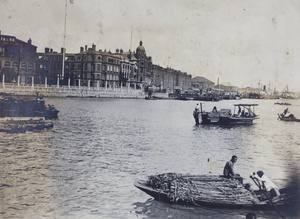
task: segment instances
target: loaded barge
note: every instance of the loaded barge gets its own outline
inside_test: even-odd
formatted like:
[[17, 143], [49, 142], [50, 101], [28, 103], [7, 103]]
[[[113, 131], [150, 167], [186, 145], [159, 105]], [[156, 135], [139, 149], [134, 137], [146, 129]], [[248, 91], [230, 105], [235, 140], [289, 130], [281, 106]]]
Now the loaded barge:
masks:
[[0, 93], [0, 132], [4, 132], [15, 133], [52, 128], [54, 124], [48, 120], [58, 118], [59, 111], [52, 105], [48, 104], [47, 106], [44, 99], [37, 92], [36, 96], [32, 95], [17, 95], [4, 93]]

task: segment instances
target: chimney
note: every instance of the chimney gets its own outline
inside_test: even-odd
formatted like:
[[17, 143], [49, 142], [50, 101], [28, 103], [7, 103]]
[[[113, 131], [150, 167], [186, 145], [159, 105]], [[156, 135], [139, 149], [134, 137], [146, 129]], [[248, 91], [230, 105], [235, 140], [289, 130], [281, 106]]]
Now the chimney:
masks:
[[119, 53], [119, 49], [116, 49], [116, 53]]
[[87, 45], [85, 45], [85, 52], [87, 49]]
[[84, 48], [82, 47], [80, 47], [80, 52], [81, 54], [84, 50]]
[[96, 45], [94, 44], [92, 44], [92, 48], [94, 52], [96, 49]]
[[64, 48], [61, 48], [61, 53], [65, 52], [64, 51]]
[[49, 48], [46, 47], [45, 49], [45, 53], [49, 53]]
[[29, 38], [28, 43], [30, 46], [32, 42], [31, 38]]
[[50, 49], [50, 53], [53, 53], [53, 49]]
[[123, 50], [121, 48], [120, 51], [121, 55], [123, 52]]

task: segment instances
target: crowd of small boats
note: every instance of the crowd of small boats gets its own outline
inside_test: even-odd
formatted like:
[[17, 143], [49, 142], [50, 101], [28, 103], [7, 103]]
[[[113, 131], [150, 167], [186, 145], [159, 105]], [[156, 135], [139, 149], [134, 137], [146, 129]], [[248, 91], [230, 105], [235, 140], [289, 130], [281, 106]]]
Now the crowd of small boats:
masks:
[[53, 119], [58, 118], [59, 111], [52, 105], [48, 104], [48, 105], [45, 104], [45, 100], [38, 93], [35, 95], [17, 95], [13, 94], [1, 93], [0, 96], [0, 132], [5, 132], [16, 133], [37, 130], [52, 128], [54, 124], [49, 120]]

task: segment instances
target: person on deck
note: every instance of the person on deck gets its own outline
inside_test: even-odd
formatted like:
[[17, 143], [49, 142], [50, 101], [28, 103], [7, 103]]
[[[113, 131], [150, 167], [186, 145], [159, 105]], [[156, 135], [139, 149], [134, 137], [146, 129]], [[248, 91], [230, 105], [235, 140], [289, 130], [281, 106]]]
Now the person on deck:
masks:
[[212, 111], [213, 113], [217, 113], [217, 109], [216, 106], [214, 106]]
[[200, 107], [198, 102], [195, 108], [195, 111], [198, 112], [200, 111]]
[[258, 171], [256, 176], [255, 172], [254, 175], [254, 177], [257, 181], [263, 190], [267, 191], [268, 196], [272, 198], [279, 197], [280, 195], [280, 193], [278, 188], [266, 175], [265, 176], [263, 171]]
[[223, 174], [225, 177], [229, 177], [238, 176], [238, 174], [235, 174], [234, 169], [234, 164], [235, 164], [237, 160], [237, 156], [235, 155], [233, 155], [230, 161], [227, 161], [224, 167]]

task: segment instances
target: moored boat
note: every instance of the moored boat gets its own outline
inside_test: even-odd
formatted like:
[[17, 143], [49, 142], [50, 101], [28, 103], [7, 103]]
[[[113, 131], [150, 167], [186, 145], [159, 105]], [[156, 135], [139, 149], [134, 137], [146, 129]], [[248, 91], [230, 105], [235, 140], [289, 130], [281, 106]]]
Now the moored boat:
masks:
[[23, 133], [27, 131], [32, 131], [48, 129], [53, 128], [53, 123], [48, 120], [47, 119], [46, 121], [44, 117], [3, 117], [5, 118], [0, 118], [0, 132], [15, 133]]
[[272, 200], [268, 198], [263, 190], [252, 190], [248, 184], [243, 185], [243, 180], [241, 177], [233, 178], [228, 178], [218, 175], [190, 175], [171, 173], [166, 173], [150, 176], [145, 180], [136, 180], [134, 184], [137, 188], [141, 190], [156, 199], [168, 203], [189, 206], [203, 206], [216, 207], [235, 208], [268, 209], [274, 209], [274, 206], [285, 206], [290, 205], [290, 201], [295, 201], [295, 197], [291, 197], [287, 189], [281, 189], [280, 191], [281, 195], [275, 199]]
[[222, 109], [218, 110], [215, 106], [211, 112], [202, 111], [202, 103], [201, 106], [201, 110], [196, 110], [192, 113], [195, 119], [196, 125], [200, 124], [199, 121], [199, 116], [201, 119], [201, 124], [227, 125], [248, 125], [253, 123], [253, 120], [258, 119], [258, 117], [255, 113], [255, 107], [259, 105], [257, 104], [234, 104], [234, 111], [232, 115], [231, 109]]
[[45, 104], [45, 100], [43, 100], [43, 97], [38, 94], [38, 92], [36, 96], [32, 95], [31, 96], [27, 95], [22, 95], [6, 94], [2, 93], [0, 96], [0, 117], [43, 117], [46, 119], [50, 119], [57, 118], [58, 116], [59, 111], [52, 105], [48, 104], [48, 105]]
[[291, 103], [281, 102], [276, 102], [273, 104], [278, 105], [291, 105]]

